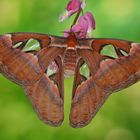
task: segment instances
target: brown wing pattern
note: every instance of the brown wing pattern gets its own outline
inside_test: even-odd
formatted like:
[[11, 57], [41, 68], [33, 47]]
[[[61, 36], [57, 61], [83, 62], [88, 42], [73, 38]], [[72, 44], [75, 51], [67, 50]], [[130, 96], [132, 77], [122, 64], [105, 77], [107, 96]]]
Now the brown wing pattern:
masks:
[[[86, 80], [78, 80], [80, 76], [80, 65], [77, 65], [77, 67], [75, 77], [74, 87], [73, 92], [74, 90], [72, 101], [70, 117], [70, 122], [72, 127], [82, 127], [88, 124], [95, 115], [110, 94], [125, 88], [133, 84], [139, 80], [140, 78], [140, 44], [133, 43], [128, 41], [119, 40], [107, 39], [95, 39], [89, 41], [92, 49], [87, 51], [88, 50], [78, 50], [78, 55], [86, 62], [89, 67], [91, 74], [91, 76]], [[116, 52], [118, 56], [118, 58], [112, 58], [109, 56], [105, 56], [101, 55], [101, 51], [105, 46], [110, 44], [113, 45]], [[129, 55], [123, 55], [122, 50], [126, 52]]]
[[[12, 81], [22, 86], [24, 89], [40, 119], [44, 121], [44, 122], [53, 126], [58, 126], [62, 123], [64, 115], [63, 114], [63, 97], [64, 99], [63, 91], [64, 93], [63, 84], [64, 77], [63, 66], [63, 57], [65, 52], [66, 46], [66, 40], [62, 38], [40, 34], [32, 33], [15, 33], [11, 34], [0, 36], [0, 72]], [[82, 127], [88, 124], [106, 100], [109, 95], [114, 92], [118, 91], [127, 87], [137, 82], [140, 78], [140, 44], [135, 43], [127, 41], [120, 40], [106, 39], [87, 39], [86, 42], [82, 40], [80, 45], [83, 45], [83, 47], [77, 47], [77, 63], [75, 76], [73, 88], [72, 105], [71, 104], [70, 122], [72, 127]], [[34, 39], [39, 41], [41, 48], [39, 51], [32, 51], [26, 52], [22, 51], [29, 39]], [[117, 58], [114, 58], [107, 55], [102, 55], [101, 52], [103, 48], [110, 44], [113, 46], [115, 51], [117, 55]], [[80, 67], [85, 63], [89, 66], [90, 73], [89, 79], [80, 73]], [[53, 60], [57, 66], [57, 71], [51, 75], [46, 74], [48, 67]], [[16, 48], [12, 47], [17, 43], [22, 43]]]
[[62, 123], [63, 119], [63, 99], [61, 98], [57, 87], [55, 87], [52, 81], [45, 75], [41, 77], [41, 79], [34, 84], [28, 86], [24, 86], [24, 88], [32, 104], [40, 119], [44, 121], [46, 123], [53, 126], [58, 126]]
[[[46, 35], [41, 34], [25, 33], [17, 33], [13, 34], [9, 34], [2, 36], [0, 36], [0, 69], [1, 73], [5, 75], [7, 78], [20, 85], [25, 89], [26, 93], [30, 100], [35, 110], [38, 115], [44, 122], [53, 126], [58, 126], [62, 123], [63, 119], [63, 72], [62, 61], [60, 55], [63, 54], [64, 49], [60, 49], [56, 47], [54, 48], [48, 48], [48, 45], [51, 41], [51, 39], [56, 40], [59, 38], [55, 37], [50, 37]], [[35, 39], [39, 41], [40, 42], [41, 50], [37, 52], [23, 52], [22, 49], [25, 45], [29, 39]], [[56, 61], [58, 68], [57, 72], [54, 74], [53, 78], [47, 76], [46, 71], [48, 66], [53, 60]], [[23, 43], [17, 48], [13, 48], [13, 46], [21, 41]], [[57, 82], [54, 81], [56, 80]]]

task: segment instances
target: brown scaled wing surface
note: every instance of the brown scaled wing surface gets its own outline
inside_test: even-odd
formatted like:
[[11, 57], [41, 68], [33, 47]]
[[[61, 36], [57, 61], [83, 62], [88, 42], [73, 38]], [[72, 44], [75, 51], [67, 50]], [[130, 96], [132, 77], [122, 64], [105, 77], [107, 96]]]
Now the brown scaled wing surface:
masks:
[[[22, 86], [26, 92], [26, 96], [27, 95], [40, 119], [44, 121], [44, 122], [53, 126], [57, 126], [61, 124], [63, 120], [63, 78], [62, 71], [62, 62], [59, 56], [63, 51], [63, 49], [52, 48], [48, 48], [49, 40], [50, 42], [50, 37], [46, 35], [29, 33], [16, 33], [14, 34], [9, 34], [1, 36], [0, 37], [0, 70], [2, 74], [12, 81]], [[55, 86], [52, 80], [47, 76], [45, 72], [50, 62], [54, 59], [56, 59], [59, 69], [55, 75], [52, 77], [58, 82], [57, 86]], [[39, 41], [41, 46], [41, 47], [40, 51], [24, 52], [22, 50], [29, 39], [34, 39]], [[13, 48], [14, 45], [21, 42], [23, 43], [17, 48]]]
[[[110, 94], [117, 91], [121, 90], [137, 82], [140, 78], [140, 44], [138, 44], [127, 41], [111, 39], [87, 39], [87, 44], [84, 44], [92, 48], [92, 50], [87, 50], [89, 49], [84, 50], [80, 49], [78, 50], [78, 54], [81, 58], [77, 65], [74, 83], [73, 95], [71, 109], [70, 118], [70, 122], [72, 127], [83, 127], [88, 124], [98, 111], [105, 101]], [[111, 57], [106, 55], [102, 55], [101, 52], [104, 48], [104, 47], [108, 47], [105, 45], [112, 45], [117, 55], [117, 58]], [[86, 81], [80, 73], [80, 68], [83, 63], [83, 61], [88, 65], [90, 72], [90, 76]]]
[[[40, 119], [42, 119], [44, 122], [53, 126], [57, 126], [61, 124], [63, 120], [63, 90], [64, 70], [63, 57], [66, 49], [67, 43], [66, 38], [44, 35], [45, 34], [27, 33], [15, 33], [11, 34], [0, 36], [0, 70], [2, 74], [12, 81], [22, 86], [24, 89]], [[77, 39], [77, 44], [78, 44], [76, 48], [77, 54], [75, 77], [73, 87], [72, 103], [71, 108], [70, 119], [70, 123], [72, 127], [82, 127], [88, 124], [105, 101], [108, 96], [113, 92], [123, 89], [133, 84], [139, 80], [140, 58], [140, 45], [138, 44], [127, 41], [110, 39]], [[34, 39], [39, 41], [41, 48], [39, 51], [32, 51], [26, 52], [22, 51], [22, 50], [29, 39]], [[102, 55], [101, 52], [104, 47], [109, 44], [113, 45], [118, 58], [114, 58], [106, 55]], [[52, 75], [48, 76], [46, 73], [47, 70], [52, 61], [56, 63], [58, 68], [56, 72]], [[88, 65], [90, 72], [89, 78], [83, 77], [85, 76], [80, 73], [80, 69], [85, 62]], [[21, 41], [21, 45], [15, 49], [13, 46]]]

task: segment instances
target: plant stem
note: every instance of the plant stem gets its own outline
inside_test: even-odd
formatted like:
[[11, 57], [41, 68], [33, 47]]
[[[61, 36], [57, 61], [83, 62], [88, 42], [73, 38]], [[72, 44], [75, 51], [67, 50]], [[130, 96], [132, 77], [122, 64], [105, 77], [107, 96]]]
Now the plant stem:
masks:
[[82, 8], [80, 8], [73, 22], [71, 26], [71, 31], [73, 26], [74, 25], [75, 25], [77, 21], [82, 10]]

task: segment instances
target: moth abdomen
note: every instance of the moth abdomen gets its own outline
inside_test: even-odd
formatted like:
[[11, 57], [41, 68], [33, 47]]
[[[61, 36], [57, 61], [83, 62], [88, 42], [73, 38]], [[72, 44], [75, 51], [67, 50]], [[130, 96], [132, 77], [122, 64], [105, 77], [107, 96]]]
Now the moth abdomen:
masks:
[[74, 75], [75, 71], [76, 63], [76, 50], [71, 49], [67, 49], [64, 56], [64, 70], [65, 76], [67, 76]]

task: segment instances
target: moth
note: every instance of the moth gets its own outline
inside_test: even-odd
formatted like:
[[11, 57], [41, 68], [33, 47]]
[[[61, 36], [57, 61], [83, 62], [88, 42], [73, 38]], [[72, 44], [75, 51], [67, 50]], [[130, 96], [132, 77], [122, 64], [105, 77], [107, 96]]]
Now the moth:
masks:
[[[68, 37], [61, 37], [48, 35], [44, 34], [34, 33], [13, 33], [2, 35], [0, 37], [0, 72], [7, 78], [17, 84], [21, 86], [25, 91], [34, 109], [41, 120], [46, 123], [53, 126], [59, 126], [63, 122], [64, 116], [63, 110], [64, 98], [64, 76], [69, 76], [74, 75], [73, 89], [72, 94], [72, 99], [70, 115], [70, 125], [73, 127], [83, 127], [87, 125], [99, 110], [111, 93], [121, 90], [135, 83], [140, 80], [140, 44], [133, 42], [124, 40], [97, 38], [92, 38], [80, 39], [76, 38], [75, 33], [71, 31]], [[40, 50], [24, 50], [27, 43], [32, 39], [38, 41], [40, 46]], [[108, 45], [112, 45], [116, 53], [116, 58], [109, 55], [101, 54], [102, 50]], [[57, 67], [56, 71], [48, 76], [47, 72], [52, 62], [54, 62]], [[85, 76], [80, 69], [86, 64], [89, 70], [89, 76]]]

